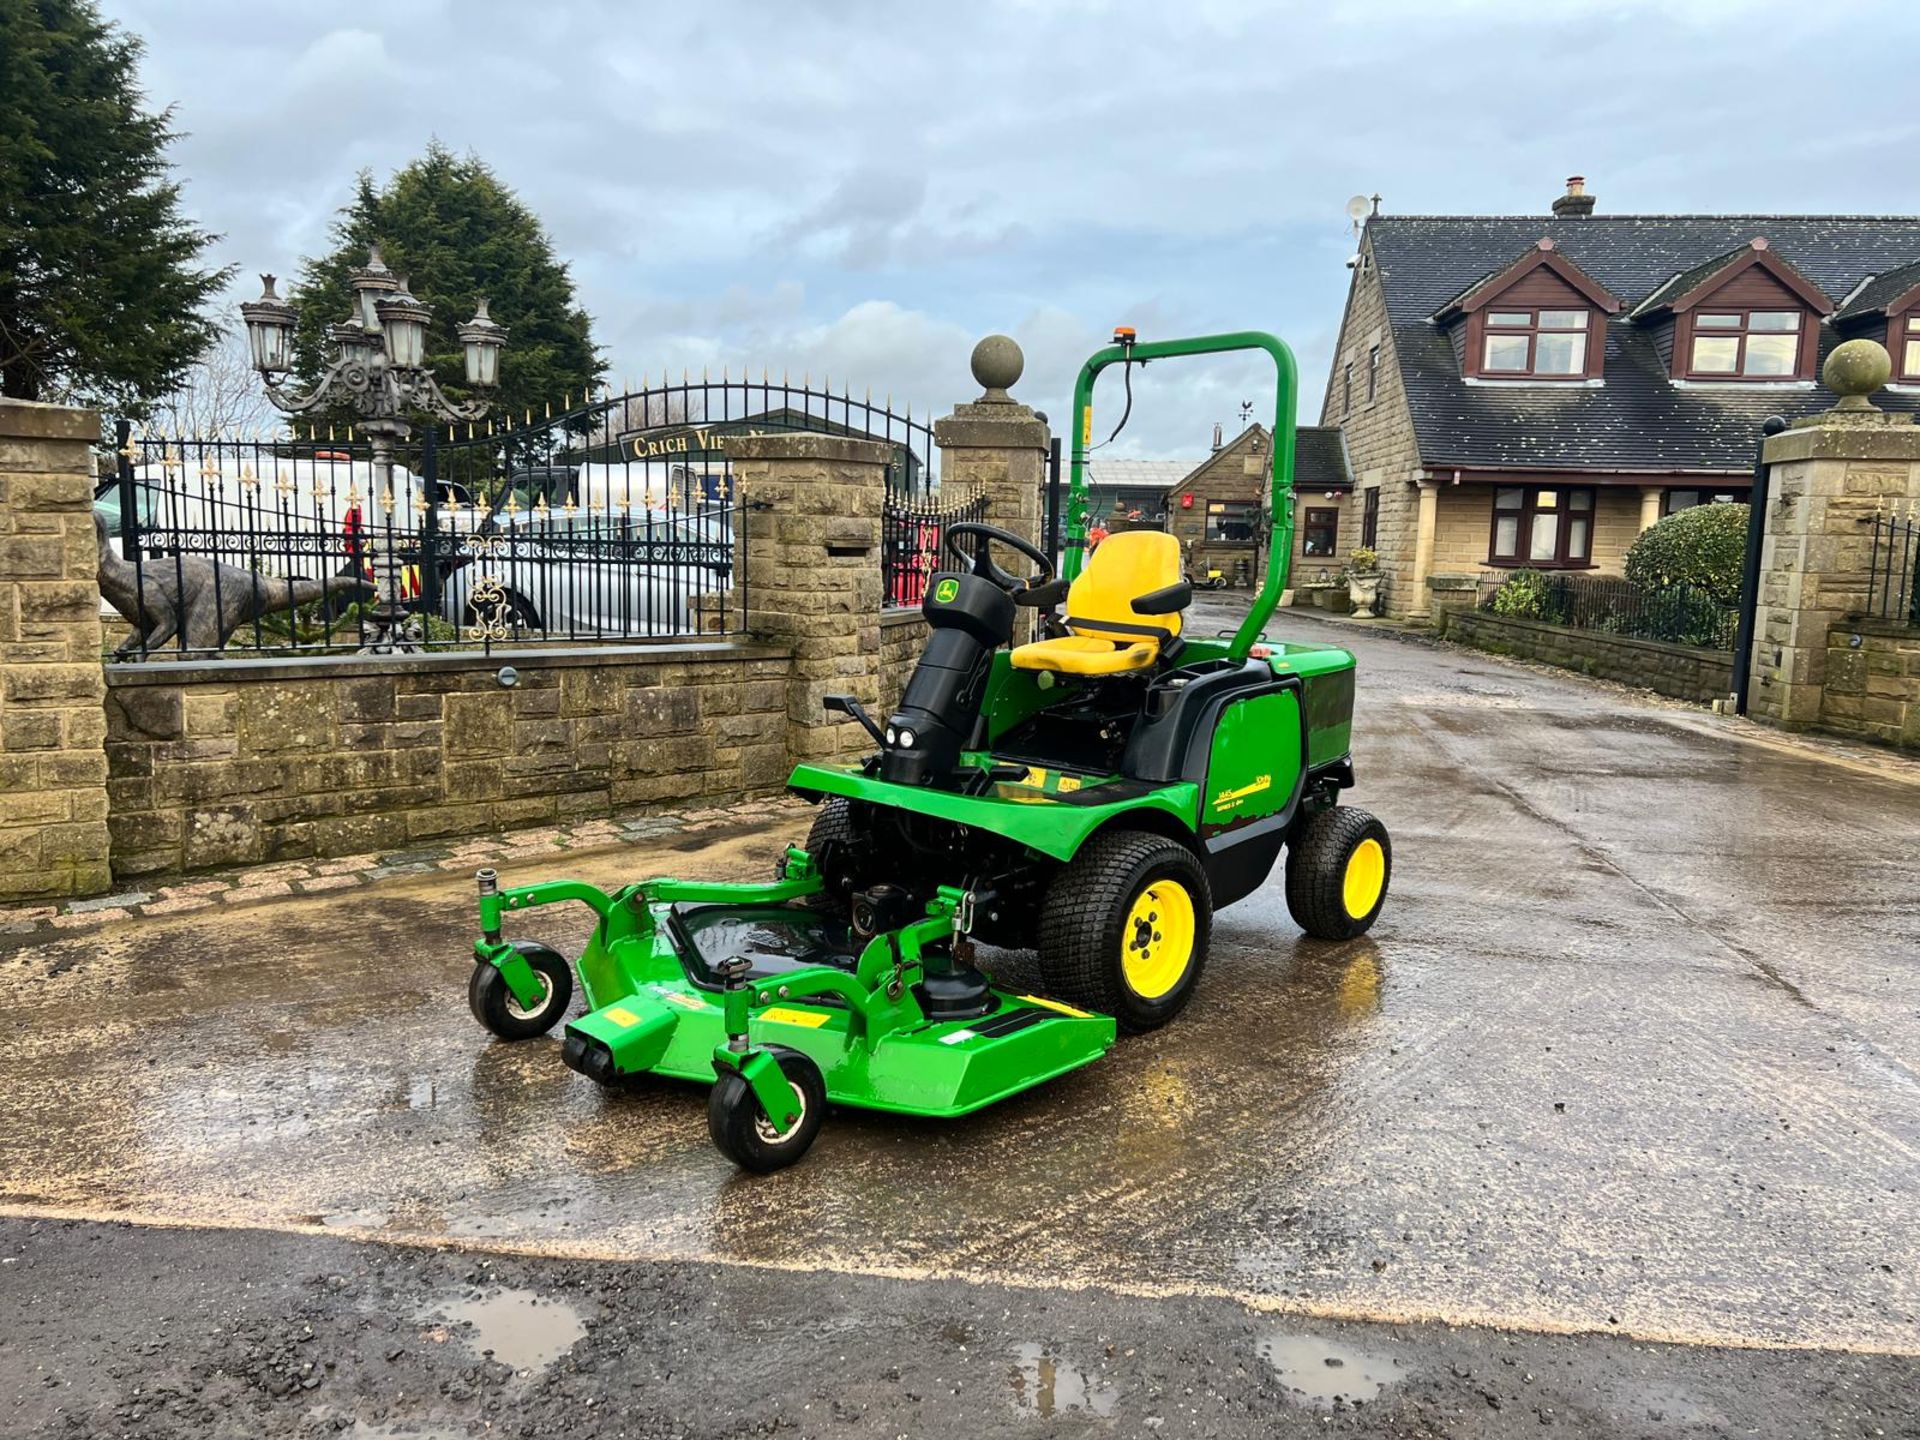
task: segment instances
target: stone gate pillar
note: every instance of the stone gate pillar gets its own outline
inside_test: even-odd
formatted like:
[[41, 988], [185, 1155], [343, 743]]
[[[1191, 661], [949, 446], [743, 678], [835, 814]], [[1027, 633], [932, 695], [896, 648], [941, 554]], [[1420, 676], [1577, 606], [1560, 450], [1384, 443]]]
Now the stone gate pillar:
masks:
[[1793, 726], [1822, 723], [1827, 675], [1829, 630], [1834, 622], [1866, 610], [1870, 585], [1871, 519], [1880, 509], [1920, 497], [1920, 432], [1911, 415], [1880, 411], [1866, 397], [1886, 383], [1891, 373], [1891, 357], [1875, 341], [1855, 340], [1836, 347], [1823, 366], [1823, 381], [1841, 398], [1833, 410], [1805, 419], [1765, 442], [1764, 453], [1772, 478], [1762, 558], [1748, 709], [1754, 716]]
[[54, 405], [0, 400], [0, 901], [36, 897], [71, 897], [102, 893], [110, 888], [100, 594], [97, 579], [99, 554], [93, 524], [91, 447], [101, 436], [97, 412]]
[[822, 708], [824, 695], [848, 693], [872, 710], [879, 705], [880, 621], [882, 604], [881, 515], [886, 469], [895, 451], [882, 443], [808, 432], [784, 432], [728, 440], [728, 449], [744, 521], [747, 628], [753, 635], [792, 647], [794, 658], [787, 685], [787, 749], [793, 762], [867, 753], [873, 742], [856, 723]]
[[[941, 487], [944, 494], [957, 495], [977, 489], [986, 493], [986, 522], [1043, 546], [1044, 483], [1051, 436], [1047, 423], [1028, 406], [1013, 399], [1008, 391], [1024, 371], [1024, 356], [1018, 344], [1006, 335], [989, 335], [975, 346], [970, 360], [973, 377], [984, 391], [976, 401], [957, 405], [952, 414], [934, 422], [934, 435], [941, 452]], [[1016, 619], [1016, 641], [1026, 637], [1032, 614], [1023, 610]]]

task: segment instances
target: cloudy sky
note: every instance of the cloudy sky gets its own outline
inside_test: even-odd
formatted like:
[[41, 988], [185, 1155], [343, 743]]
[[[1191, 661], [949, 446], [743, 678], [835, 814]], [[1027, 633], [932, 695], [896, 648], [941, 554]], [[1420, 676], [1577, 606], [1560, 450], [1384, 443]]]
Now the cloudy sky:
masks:
[[[1915, 212], [1920, 206], [1914, 67], [1920, 5], [1769, 0], [1154, 0], [1143, 4], [1084, 0], [698, 0], [677, 4], [538, 0], [385, 0], [377, 7], [247, 0], [103, 0], [105, 11], [148, 41], [144, 77], [153, 103], [176, 106], [187, 204], [248, 276], [317, 252], [359, 169], [386, 175], [434, 138], [482, 156], [542, 217], [574, 276], [615, 375], [723, 364], [808, 371], [941, 411], [970, 394], [965, 357], [978, 335], [1004, 329], [1025, 346], [1028, 372], [1015, 394], [1062, 417], [1077, 363], [1119, 322], [1149, 337], [1258, 326], [1286, 336], [1302, 360], [1303, 419], [1316, 419], [1346, 287], [1347, 197], [1378, 192], [1388, 213], [1544, 213], [1569, 173], [1584, 173], [1603, 211]], [[1256, 368], [1229, 363], [1148, 371], [1119, 453], [1191, 456], [1268, 383]], [[1096, 412], [1118, 414], [1103, 385]]]

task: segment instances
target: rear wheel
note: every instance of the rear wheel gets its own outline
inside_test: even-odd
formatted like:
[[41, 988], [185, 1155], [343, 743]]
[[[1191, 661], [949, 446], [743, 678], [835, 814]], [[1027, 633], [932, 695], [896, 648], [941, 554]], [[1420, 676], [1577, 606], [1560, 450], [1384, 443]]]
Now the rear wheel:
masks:
[[1337, 941], [1358, 937], [1372, 926], [1384, 904], [1391, 877], [1391, 843], [1385, 826], [1367, 811], [1337, 805], [1307, 818], [1289, 841], [1286, 861], [1285, 886], [1289, 912], [1305, 932], [1315, 938]]
[[767, 1173], [795, 1163], [807, 1152], [822, 1126], [826, 1104], [825, 1084], [815, 1063], [799, 1052], [775, 1046], [771, 1050], [800, 1107], [800, 1115], [784, 1131], [774, 1126], [744, 1077], [731, 1070], [719, 1078], [709, 1097], [709, 1133], [715, 1145], [733, 1163], [754, 1173]]
[[850, 914], [852, 895], [870, 884], [871, 864], [865, 839], [856, 829], [856, 819], [851, 802], [843, 797], [833, 797], [820, 804], [811, 826], [805, 848], [824, 878], [825, 888], [808, 902], [814, 908], [845, 918]]
[[1113, 831], [1094, 836], [1052, 881], [1041, 922], [1039, 951], [1042, 972], [1052, 994], [1090, 1009], [1114, 1015], [1123, 1030], [1147, 1031], [1171, 1020], [1187, 1005], [1207, 957], [1212, 905], [1204, 869], [1189, 849], [1163, 837], [1138, 831]]

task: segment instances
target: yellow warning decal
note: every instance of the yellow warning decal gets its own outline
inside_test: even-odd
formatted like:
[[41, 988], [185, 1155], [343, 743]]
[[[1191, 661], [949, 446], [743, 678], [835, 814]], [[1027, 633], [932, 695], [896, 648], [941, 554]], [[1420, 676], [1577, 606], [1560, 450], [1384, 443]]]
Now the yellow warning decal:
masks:
[[1090, 446], [1092, 430], [1092, 410], [1090, 405], [1082, 411], [1082, 423], [1081, 446], [1084, 449]]
[[603, 1012], [605, 1019], [623, 1028], [627, 1028], [639, 1023], [639, 1017], [622, 1006], [615, 1006]]
[[1079, 777], [1071, 776], [1062, 776], [1059, 780], [1057, 788], [1058, 793], [1071, 793], [1079, 791], [1082, 787], [1082, 781]]
[[826, 1024], [829, 1017], [824, 1012], [801, 1010], [779, 1006], [773, 1006], [759, 1013], [760, 1019], [812, 1028], [818, 1028]]
[[1039, 1007], [1049, 1009], [1073, 1018], [1092, 1018], [1089, 1012], [1084, 1011], [1049, 998], [1024, 994], [1018, 997], [1021, 1001]]
[[1024, 786], [1040, 789], [1045, 789], [1049, 771], [1042, 767], [1029, 767], [1026, 776], [1015, 783]]

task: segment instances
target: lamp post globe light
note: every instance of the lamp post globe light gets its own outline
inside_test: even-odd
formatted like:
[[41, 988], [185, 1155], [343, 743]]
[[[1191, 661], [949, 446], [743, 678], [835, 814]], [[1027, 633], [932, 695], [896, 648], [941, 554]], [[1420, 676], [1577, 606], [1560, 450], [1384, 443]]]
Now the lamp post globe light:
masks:
[[[298, 316], [294, 307], [275, 293], [276, 276], [263, 274], [263, 296], [240, 306], [246, 326], [252, 364], [262, 377], [269, 400], [284, 414], [296, 416], [324, 409], [347, 409], [372, 448], [374, 494], [384, 498], [389, 532], [392, 527], [392, 463], [395, 444], [412, 434], [411, 415], [449, 423], [479, 420], [490, 405], [484, 396], [458, 405], [442, 391], [425, 359], [425, 342], [432, 309], [409, 293], [405, 281], [388, 268], [375, 244], [365, 265], [349, 272], [355, 312], [326, 331], [336, 356], [304, 395], [284, 383], [293, 366], [293, 337]], [[481, 298], [473, 318], [455, 328], [464, 351], [466, 381], [474, 390], [489, 391], [498, 384], [499, 357], [509, 332], [489, 317], [487, 299]], [[406, 614], [398, 603], [397, 567], [390, 553], [385, 556], [386, 576], [376, 578], [381, 605], [371, 616], [377, 632], [366, 648], [375, 651], [412, 648], [399, 634]], [[433, 529], [437, 508], [432, 497], [426, 497], [427, 526]], [[371, 526], [366, 529], [377, 549], [381, 541]]]

